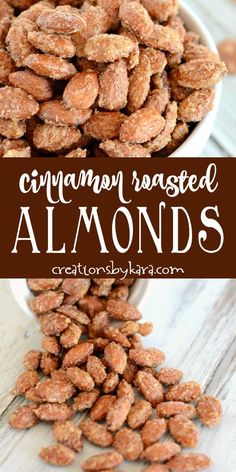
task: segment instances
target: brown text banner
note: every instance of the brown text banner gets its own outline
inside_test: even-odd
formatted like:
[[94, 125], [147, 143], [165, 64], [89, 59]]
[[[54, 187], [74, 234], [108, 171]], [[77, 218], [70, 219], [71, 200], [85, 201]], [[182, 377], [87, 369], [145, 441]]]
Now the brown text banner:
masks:
[[111, 159], [2, 159], [0, 176], [1, 210], [0, 251], [1, 256], [0, 277], [125, 277], [236, 277], [235, 253], [236, 231], [235, 217], [236, 189], [235, 183], [236, 159]]

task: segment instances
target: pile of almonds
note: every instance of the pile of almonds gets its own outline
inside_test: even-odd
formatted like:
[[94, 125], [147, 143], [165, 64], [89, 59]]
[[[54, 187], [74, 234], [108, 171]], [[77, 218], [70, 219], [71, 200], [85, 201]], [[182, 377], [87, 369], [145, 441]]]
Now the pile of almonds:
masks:
[[226, 74], [226, 66], [217, 55], [201, 44], [199, 36], [191, 31], [187, 31], [179, 15], [179, 0], [60, 0], [56, 3], [52, 0], [0, 0], [0, 156], [5, 157], [139, 157], [168, 156], [182, 144], [193, 128], [212, 108], [214, 100], [214, 87]]
[[[15, 388], [15, 394], [24, 396], [29, 402], [11, 414], [9, 422], [12, 427], [18, 429], [32, 428], [39, 421], [52, 422], [56, 444], [42, 449], [38, 455], [47, 463], [60, 466], [73, 463], [76, 454], [82, 451], [84, 438], [100, 448], [113, 448], [87, 459], [81, 466], [84, 471], [114, 472], [123, 460], [134, 461], [140, 460], [149, 464], [144, 465], [144, 472], [193, 472], [208, 468], [212, 462], [206, 455], [182, 451], [182, 448], [194, 448], [198, 443], [199, 431], [193, 420], [197, 417], [204, 426], [215, 427], [221, 419], [221, 403], [214, 397], [203, 394], [200, 385], [194, 381], [180, 383], [183, 376], [181, 371], [168, 367], [159, 368], [165, 359], [164, 353], [155, 348], [143, 348], [141, 335], [149, 335], [152, 329], [152, 323], [140, 323], [142, 316], [138, 309], [126, 301], [134, 279], [28, 279], [28, 283], [35, 296], [30, 302], [30, 308], [38, 317], [43, 335], [43, 352], [33, 350], [27, 353], [24, 360], [26, 371], [19, 376]], [[88, 412], [79, 425], [72, 422], [72, 417], [81, 412]]]

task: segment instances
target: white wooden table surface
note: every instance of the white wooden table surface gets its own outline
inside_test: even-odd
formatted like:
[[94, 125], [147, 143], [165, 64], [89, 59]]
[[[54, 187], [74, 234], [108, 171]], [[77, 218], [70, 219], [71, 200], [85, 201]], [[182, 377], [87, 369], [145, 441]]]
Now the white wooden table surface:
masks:
[[[208, 454], [212, 457], [214, 464], [208, 472], [236, 472], [236, 450], [235, 446], [236, 430], [236, 280], [190, 280], [159, 280], [152, 281], [152, 294], [144, 310], [144, 320], [152, 320], [155, 324], [155, 330], [145, 343], [150, 346], [157, 346], [165, 352], [167, 357], [166, 365], [181, 368], [185, 373], [184, 380], [197, 380], [209, 394], [217, 395], [222, 401], [224, 412], [223, 420], [220, 426], [212, 430], [203, 427], [199, 445], [197, 450]], [[1, 370], [0, 393], [0, 472], [50, 472], [56, 469], [45, 464], [37, 457], [40, 448], [53, 442], [50, 425], [40, 424], [28, 431], [13, 431], [8, 426], [9, 413], [22, 403], [19, 398], [15, 399], [10, 392], [18, 375], [22, 370], [22, 359], [27, 349], [39, 347], [41, 336], [34, 318], [29, 318], [18, 308], [9, 288], [8, 281], [0, 280], [0, 325], [1, 339], [0, 348]], [[100, 449], [86, 445], [83, 453], [78, 455], [75, 464], [58, 470], [73, 472], [81, 471], [80, 464], [87, 456]], [[136, 464], [126, 463], [119, 469], [123, 472], [141, 471], [143, 467]]]
[[[223, 92], [220, 107], [211, 138], [208, 142], [201, 157], [236, 157], [236, 76], [229, 76], [224, 79]], [[210, 31], [217, 44], [225, 38], [236, 38], [236, 2], [231, 0], [184, 0], [190, 6], [191, 6], [204, 22]]]

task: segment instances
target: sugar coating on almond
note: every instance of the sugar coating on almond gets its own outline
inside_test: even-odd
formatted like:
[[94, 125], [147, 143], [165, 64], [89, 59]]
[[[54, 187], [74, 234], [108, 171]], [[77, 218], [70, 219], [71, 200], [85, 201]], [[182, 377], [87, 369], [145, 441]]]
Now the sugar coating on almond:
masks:
[[37, 422], [37, 418], [34, 413], [31, 405], [25, 405], [21, 407], [20, 407], [11, 414], [9, 419], [9, 423], [12, 428], [17, 429], [28, 429], [34, 426]]
[[59, 421], [54, 424], [53, 429], [53, 434], [56, 440], [60, 443], [72, 449], [77, 452], [81, 451], [83, 447], [82, 435], [82, 431], [70, 421]]
[[199, 432], [197, 428], [193, 422], [188, 418], [182, 414], [171, 417], [168, 423], [169, 429], [172, 436], [182, 447], [187, 447], [192, 448], [196, 447], [199, 437]]
[[93, 471], [111, 469], [119, 465], [123, 460], [123, 458], [121, 454], [115, 451], [113, 452], [109, 452], [95, 455], [85, 461], [82, 465], [82, 469], [86, 471]]
[[170, 387], [166, 393], [166, 399], [169, 400], [178, 401], [189, 402], [197, 399], [201, 396], [202, 392], [201, 387], [197, 382], [191, 381], [193, 382], [188, 382], [171, 387]]
[[114, 438], [113, 447], [127, 460], [131, 461], [139, 459], [140, 456], [143, 450], [143, 445], [142, 440], [139, 433], [127, 428], [125, 428], [116, 433]]
[[45, 447], [45, 448], [41, 449], [40, 454], [39, 452], [39, 457], [45, 462], [52, 465], [57, 465], [59, 466], [68, 465], [74, 462], [75, 458], [75, 452], [66, 446], [65, 446], [61, 444], [57, 444], [59, 445]]
[[149, 461], [150, 462], [163, 462], [168, 460], [172, 457], [179, 453], [181, 450], [180, 446], [175, 443], [176, 442], [170, 441], [162, 441], [164, 442], [157, 443], [150, 446], [146, 449], [145, 450], [142, 455], [142, 458]]
[[176, 472], [193, 472], [207, 469], [211, 464], [211, 460], [206, 455], [202, 454], [198, 454], [194, 453], [190, 454], [184, 454], [180, 453], [182, 454], [178, 454], [169, 461], [167, 462], [167, 466], [171, 471]]
[[198, 416], [202, 424], [209, 427], [213, 427], [215, 426], [220, 422], [222, 414], [222, 409], [220, 401], [216, 398], [212, 396], [208, 395], [204, 395], [206, 396], [201, 397], [197, 405], [197, 410]]

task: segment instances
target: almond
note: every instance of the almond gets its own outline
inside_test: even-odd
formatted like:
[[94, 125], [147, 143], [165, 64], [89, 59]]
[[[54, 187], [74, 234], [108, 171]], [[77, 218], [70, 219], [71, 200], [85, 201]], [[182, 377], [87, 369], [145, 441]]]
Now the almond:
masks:
[[75, 108], [79, 110], [87, 110], [94, 102], [97, 96], [99, 87], [97, 73], [92, 71], [77, 73], [70, 81], [67, 85], [64, 91], [63, 96], [63, 100], [67, 108]]
[[226, 73], [226, 68], [223, 62], [210, 61], [206, 61], [201, 59], [196, 59], [180, 65], [175, 72], [175, 77], [179, 85], [185, 87], [189, 87], [195, 89], [210, 88], [217, 84], [223, 78]]
[[48, 124], [53, 124], [60, 126], [77, 126], [86, 122], [89, 118], [92, 112], [90, 109], [85, 110], [69, 109], [65, 107], [63, 101], [59, 100], [52, 100], [42, 103], [40, 106], [38, 114], [39, 118]]
[[172, 441], [163, 441], [165, 442], [153, 444], [146, 449], [145, 450], [142, 455], [142, 458], [151, 462], [162, 462], [166, 461], [170, 459], [181, 451], [181, 447]]
[[30, 350], [29, 353], [28, 351], [24, 357], [24, 364], [25, 368], [31, 371], [34, 371], [38, 369], [40, 362], [41, 356], [41, 352], [36, 350]]
[[160, 382], [165, 385], [175, 385], [175, 384], [179, 383], [183, 376], [183, 373], [179, 370], [171, 368], [166, 367], [161, 369], [157, 372], [157, 378], [159, 381]]
[[92, 377], [96, 385], [103, 383], [106, 378], [106, 373], [105, 368], [102, 363], [100, 359], [95, 356], [89, 356], [87, 362], [87, 371]]
[[120, 137], [119, 136], [120, 128], [122, 124], [126, 117], [125, 115], [119, 112], [95, 112], [86, 123], [84, 127], [85, 134], [89, 135], [94, 138], [101, 141]]
[[142, 38], [148, 36], [152, 33], [154, 25], [152, 20], [149, 15], [146, 9], [139, 2], [134, 1], [130, 2], [126, 2], [122, 3], [120, 7], [119, 14], [121, 21], [122, 25], [136, 35]]
[[2, 49], [0, 49], [0, 83], [3, 84], [8, 84], [9, 82], [8, 78], [11, 73], [15, 70], [15, 67], [10, 55], [8, 52]]
[[135, 112], [125, 119], [121, 127], [120, 132], [120, 141], [127, 141], [133, 143], [143, 143], [148, 141], [159, 134], [164, 127], [165, 121], [161, 115], [153, 108], [144, 108]]
[[25, 134], [26, 130], [26, 123], [23, 121], [14, 121], [10, 119], [6, 119], [0, 118], [0, 134], [5, 137], [11, 139], [16, 139], [20, 138]]
[[201, 395], [202, 393], [200, 385], [196, 382], [192, 381], [193, 382], [188, 382], [171, 387], [170, 387], [166, 393], [166, 399], [172, 401], [178, 401], [189, 402], [198, 399]]
[[82, 35], [86, 40], [98, 34], [105, 33], [111, 28], [113, 20], [103, 7], [99, 5], [95, 6], [91, 4], [83, 13], [83, 19], [85, 20], [86, 26], [85, 30], [82, 30]]
[[178, 118], [183, 121], [188, 122], [196, 122], [201, 121], [204, 116], [213, 108], [214, 98], [215, 98], [215, 94], [214, 90], [208, 89], [201, 89], [203, 90], [198, 90], [192, 93], [187, 97], [179, 104], [178, 111]]
[[122, 60], [118, 60], [113, 63], [108, 65], [105, 70], [101, 73], [99, 81], [99, 96], [98, 103], [99, 107], [109, 110], [113, 111], [119, 110], [125, 107], [127, 102], [128, 88], [129, 84], [126, 63]]
[[48, 352], [55, 355], [58, 355], [60, 352], [61, 347], [60, 344], [57, 339], [56, 336], [44, 336], [42, 342], [42, 347]]
[[117, 397], [119, 398], [124, 397], [128, 398], [131, 404], [133, 404], [135, 400], [135, 396], [134, 391], [131, 385], [124, 379], [122, 379], [119, 383], [117, 390]]
[[39, 381], [39, 377], [36, 371], [28, 371], [23, 373], [18, 377], [14, 390], [15, 395], [23, 395], [28, 390], [32, 387], [34, 387]]
[[117, 300], [108, 300], [107, 304], [106, 305], [107, 310], [112, 318], [119, 321], [134, 321], [139, 320], [143, 317], [142, 316], [139, 310], [133, 305], [126, 302], [121, 301]]
[[40, 420], [47, 421], [64, 421], [70, 419], [72, 415], [72, 411], [70, 407], [68, 407], [65, 403], [61, 404], [53, 403], [54, 404], [48, 403], [44, 403], [37, 408], [33, 410], [35, 414]]
[[58, 80], [71, 78], [72, 76], [76, 74], [76, 69], [73, 64], [70, 63], [64, 59], [60, 57], [56, 57], [52, 55], [46, 54], [30, 54], [25, 61], [25, 65], [34, 71], [36, 74]]
[[210, 428], [215, 426], [220, 422], [222, 414], [222, 410], [221, 405], [219, 400], [214, 397], [209, 395], [204, 395], [206, 396], [202, 396], [198, 402], [197, 407], [197, 412], [200, 420], [203, 425], [210, 427]]
[[12, 22], [11, 26], [8, 32], [6, 39], [6, 43], [11, 56], [15, 63], [17, 67], [25, 66], [27, 57], [35, 51], [35, 48], [29, 43], [28, 38], [28, 33], [37, 29], [35, 23], [28, 19], [22, 18], [22, 19], [18, 17], [17, 21]]
[[48, 313], [41, 321], [41, 328], [43, 333], [47, 336], [51, 336], [58, 335], [65, 330], [68, 326], [71, 320], [63, 315], [56, 313]]
[[129, 414], [131, 406], [131, 404], [128, 398], [126, 397], [120, 397], [111, 405], [108, 411], [106, 419], [107, 423], [108, 430], [114, 432], [119, 430], [122, 426], [126, 420]]
[[66, 353], [64, 358], [63, 361], [63, 367], [69, 367], [77, 365], [83, 364], [87, 359], [93, 352], [93, 346], [91, 343], [87, 342], [83, 342], [83, 343], [76, 345], [78, 346], [73, 347]]
[[71, 398], [74, 393], [74, 389], [72, 385], [68, 381], [52, 380], [47, 380], [44, 382], [39, 382], [35, 390], [36, 394], [45, 402], [54, 403], [63, 403], [70, 398]]
[[123, 461], [123, 457], [118, 452], [114, 451], [96, 455], [86, 460], [82, 465], [82, 469], [86, 471], [101, 471], [107, 469], [109, 470], [112, 469], [118, 465]]
[[184, 415], [181, 414], [171, 417], [168, 423], [170, 433], [173, 437], [182, 447], [193, 448], [197, 445], [199, 437], [199, 432], [197, 428], [193, 422], [188, 418]]
[[51, 54], [65, 58], [70, 58], [75, 55], [76, 49], [73, 43], [70, 38], [63, 35], [56, 35], [58, 34], [39, 32], [34, 31], [28, 33], [28, 41], [36, 48], [46, 53]]
[[9, 86], [0, 88], [0, 117], [6, 119], [24, 120], [30, 118], [38, 112], [39, 107], [37, 102], [30, 96], [26, 94], [23, 90]]
[[210, 466], [211, 465], [211, 461], [206, 455], [200, 454], [178, 454], [167, 463], [167, 466], [170, 471], [177, 472], [195, 472], [200, 470], [204, 470]]
[[[90, 279], [86, 278], [72, 279], [67, 278], [63, 280], [62, 287], [63, 291], [69, 295], [71, 295], [75, 297], [75, 301], [72, 303], [74, 303], [85, 296], [90, 286]], [[68, 304], [69, 304], [68, 297], [67, 299]]]
[[83, 433], [87, 440], [91, 442], [91, 443], [101, 447], [108, 447], [112, 445], [113, 441], [113, 436], [107, 429], [104, 425], [100, 424], [97, 423], [89, 419], [86, 419], [80, 423], [80, 427]]
[[144, 103], [148, 95], [150, 87], [151, 69], [151, 65], [148, 56], [142, 56], [138, 65], [134, 68], [132, 72], [129, 80], [128, 99], [128, 111], [133, 112], [140, 109]]
[[39, 457], [47, 463], [52, 465], [56, 465], [60, 466], [64, 465], [68, 465], [74, 462], [75, 458], [75, 452], [69, 448], [61, 444], [58, 444], [58, 445], [46, 447], [46, 448], [41, 449], [40, 454], [39, 452]]
[[165, 355], [159, 350], [155, 348], [137, 348], [135, 349], [131, 349], [129, 352], [129, 356], [130, 360], [137, 364], [137, 365], [145, 367], [155, 367], [160, 364], [164, 362], [165, 358]]
[[142, 440], [139, 433], [127, 428], [124, 428], [115, 434], [113, 445], [116, 451], [120, 453], [124, 458], [125, 460], [132, 461], [139, 459], [140, 456], [143, 451], [143, 447]]
[[103, 388], [103, 392], [107, 394], [111, 393], [115, 391], [119, 383], [119, 377], [118, 373], [112, 371], [107, 374], [106, 378], [103, 383], [102, 388]]
[[145, 103], [145, 107], [154, 107], [156, 111], [162, 114], [164, 113], [169, 101], [169, 92], [167, 87], [164, 88], [159, 90], [158, 89], [154, 89], [154, 90], [150, 92]]
[[104, 329], [104, 335], [109, 341], [113, 341], [119, 344], [123, 347], [125, 348], [130, 347], [130, 344], [127, 337], [119, 331], [120, 330], [110, 326], [106, 326]]
[[164, 397], [164, 391], [162, 386], [160, 382], [153, 377], [153, 375], [152, 375], [147, 372], [143, 371], [139, 371], [136, 376], [135, 379], [135, 384], [137, 388], [144, 397], [151, 403], [154, 408], [157, 404], [162, 402]]
[[68, 317], [69, 318], [73, 321], [82, 325], [88, 325], [90, 321], [89, 317], [83, 312], [79, 310], [76, 306], [72, 305], [61, 305], [58, 309], [57, 307], [57, 312]]
[[98, 399], [93, 406], [90, 413], [90, 418], [94, 421], [98, 421], [102, 420], [106, 418], [108, 412], [113, 404], [116, 400], [116, 397], [112, 395], [104, 395], [99, 398]]
[[160, 418], [156, 418], [150, 420], [146, 422], [142, 428], [141, 433], [142, 440], [144, 445], [145, 449], [150, 446], [156, 443], [165, 433], [167, 428], [167, 424], [165, 420]]
[[81, 135], [80, 131], [74, 127], [60, 126], [48, 124], [43, 124], [37, 126], [34, 131], [33, 136], [33, 141], [36, 148], [49, 152], [57, 152], [66, 149], [70, 148], [78, 143], [80, 139]]
[[[100, 144], [100, 148], [104, 151], [105, 151], [108, 156], [113, 158], [134, 157], [151, 157], [151, 156], [147, 150], [141, 145], [128, 143], [124, 143], [118, 140], [107, 140]], [[116, 295], [118, 291], [120, 294], [121, 290], [117, 290], [113, 291], [112, 295]], [[122, 301], [126, 301], [127, 296], [126, 293], [126, 288], [125, 291], [125, 300]], [[118, 299], [118, 296], [114, 296], [115, 299]]]
[[119, 59], [123, 58], [127, 58], [132, 51], [134, 47], [134, 43], [128, 38], [120, 35], [110, 34], [99, 34], [89, 39], [86, 43], [84, 51], [86, 56], [89, 60], [93, 60], [97, 62], [113, 62]]
[[168, 20], [168, 18], [177, 14], [179, 7], [179, 0], [154, 0], [156, 1], [148, 0], [142, 0], [141, 4], [142, 3], [149, 13], [151, 17], [159, 22], [164, 22]]
[[32, 95], [37, 101], [41, 101], [48, 100], [52, 97], [52, 88], [49, 82], [46, 78], [40, 77], [32, 72], [25, 70], [21, 70], [23, 71], [18, 71], [14, 72], [9, 75], [9, 80], [10, 84], [23, 90], [28, 94]]
[[148, 401], [142, 400], [138, 400], [131, 408], [129, 413], [127, 422], [129, 427], [132, 429], [137, 429], [144, 425], [151, 415], [152, 413], [152, 409], [151, 405]]
[[167, 105], [165, 113], [165, 124], [158, 136], [152, 140], [146, 145], [149, 152], [156, 152], [162, 150], [171, 140], [171, 136], [175, 128], [177, 120], [178, 107], [176, 102], [171, 102]]
[[124, 349], [123, 349], [121, 345], [114, 342], [110, 342], [105, 348], [104, 353], [105, 359], [112, 371], [113, 371], [119, 374], [122, 374], [126, 366], [127, 360], [127, 356]]
[[51, 354], [47, 352], [43, 352], [41, 358], [40, 363], [40, 367], [42, 370], [44, 375], [48, 375], [53, 373], [58, 367], [58, 357]]
[[11, 414], [9, 419], [9, 423], [12, 428], [17, 429], [28, 429], [34, 426], [37, 422], [37, 418], [33, 412], [32, 410], [32, 406], [28, 405], [25, 405], [20, 407]]
[[37, 20], [37, 24], [42, 30], [50, 33], [65, 34], [70, 34], [80, 30], [86, 27], [86, 23], [79, 11], [69, 5], [59, 6], [54, 9], [47, 9], [43, 10]]
[[82, 436], [82, 431], [77, 427], [70, 421], [67, 421], [63, 422], [56, 422], [53, 427], [53, 434], [56, 440], [60, 443], [64, 445], [77, 452], [81, 451], [83, 447]]
[[[58, 287], [62, 282], [63, 279], [58, 279], [54, 278], [42, 279], [30, 278], [26, 280], [29, 287], [32, 291], [39, 292], [47, 290], [52, 290], [58, 288]], [[19, 72], [15, 74], [20, 74], [20, 72]], [[22, 80], [23, 78], [25, 76], [22, 76]]]
[[72, 322], [61, 335], [60, 337], [60, 341], [61, 345], [65, 348], [70, 348], [77, 345], [79, 342], [80, 338], [82, 334], [82, 329], [77, 324], [73, 323]]
[[89, 373], [77, 367], [71, 367], [66, 370], [67, 375], [75, 387], [81, 391], [92, 391], [94, 387], [94, 383], [92, 378]]
[[87, 409], [91, 409], [99, 396], [99, 390], [95, 389], [91, 390], [93, 391], [87, 392], [82, 392], [77, 395], [73, 400], [73, 404], [72, 405], [73, 411], [77, 412], [81, 412]]
[[156, 24], [153, 29], [150, 35], [142, 38], [142, 42], [147, 46], [151, 47], [155, 49], [160, 49], [161, 51], [165, 51], [172, 54], [179, 53], [183, 54], [183, 45], [180, 37], [177, 31], [170, 27]]

